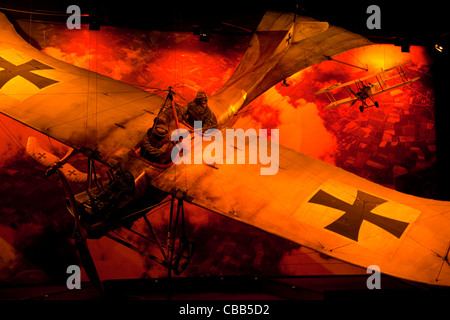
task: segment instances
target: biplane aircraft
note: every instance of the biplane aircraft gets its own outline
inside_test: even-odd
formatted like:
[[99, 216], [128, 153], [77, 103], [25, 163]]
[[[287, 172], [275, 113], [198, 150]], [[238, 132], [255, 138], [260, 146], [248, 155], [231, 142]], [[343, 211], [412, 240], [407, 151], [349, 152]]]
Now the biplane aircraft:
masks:
[[[347, 82], [342, 84], [338, 83], [322, 89], [316, 92], [315, 95], [325, 93], [331, 103], [323, 109], [328, 109], [349, 103], [352, 107], [357, 101], [362, 102], [358, 109], [362, 112], [366, 109], [374, 106], [378, 109], [379, 103], [373, 97], [386, 92], [412, 83], [421, 77], [417, 77], [412, 79], [408, 79], [402, 67], [411, 62], [408, 61], [403, 63], [369, 76]], [[332, 92], [333, 90], [343, 89], [348, 95], [348, 97], [337, 101]], [[373, 104], [371, 106], [366, 102], [367, 98], [371, 100]], [[372, 82], [367, 81], [373, 78]], [[394, 82], [394, 79], [401, 80]]]
[[[46, 175], [58, 174], [65, 191], [67, 207], [75, 222], [74, 236], [85, 270], [92, 282], [101, 288], [101, 281], [89, 252], [86, 239], [108, 237], [138, 251], [136, 246], [117, 235], [116, 230], [122, 228], [131, 230], [138, 219], [143, 219], [148, 227], [148, 233], [140, 235], [161, 250], [159, 255], [139, 251], [177, 275], [187, 267], [193, 253], [193, 245], [183, 231], [183, 203], [187, 202], [284, 238], [329, 256], [366, 268], [372, 265], [378, 265], [382, 273], [422, 283], [450, 287], [450, 203], [413, 196], [387, 188], [331, 165], [279, 145], [279, 171], [273, 175], [261, 175], [260, 170], [265, 164], [227, 162], [211, 164], [201, 163], [155, 163], [142, 158], [138, 152], [142, 138], [162, 112], [172, 111], [171, 129], [186, 125], [175, 120], [177, 116], [174, 90], [170, 88], [166, 95], [162, 97], [108, 77], [62, 62], [41, 52], [22, 39], [4, 15], [0, 13], [0, 112], [70, 147], [69, 152], [60, 158], [42, 149], [34, 138], [28, 139], [27, 152], [47, 168]], [[351, 49], [372, 44], [363, 37], [338, 27], [306, 17], [297, 17], [293, 14], [268, 11], [264, 16], [253, 35], [248, 49], [235, 72], [219, 91], [209, 99], [209, 105], [219, 121], [216, 128], [225, 136], [234, 116], [254, 99], [277, 83], [303, 69]], [[148, 218], [154, 208], [169, 202], [171, 206], [167, 239], [160, 240]], [[69, 163], [79, 155], [86, 159], [87, 169], [85, 174]], [[201, 148], [191, 148], [191, 153], [202, 152], [209, 145], [204, 140]], [[246, 157], [254, 146], [247, 139], [244, 146]], [[83, 186], [83, 191], [75, 193], [74, 184]], [[262, 142], [275, 143], [262, 137], [255, 137]]]

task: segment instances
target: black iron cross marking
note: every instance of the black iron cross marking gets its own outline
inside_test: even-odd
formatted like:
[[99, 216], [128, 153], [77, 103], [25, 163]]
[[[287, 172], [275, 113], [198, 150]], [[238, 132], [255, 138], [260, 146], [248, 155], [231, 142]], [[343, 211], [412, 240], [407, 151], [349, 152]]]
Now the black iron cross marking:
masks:
[[4, 59], [0, 57], [0, 68], [5, 69], [0, 71], [0, 89], [7, 83], [11, 80], [17, 76], [20, 76], [32, 83], [40, 89], [41, 89], [50, 85], [59, 82], [33, 73], [32, 71], [48, 69], [55, 69], [34, 59], [31, 60], [23, 64], [17, 66]]
[[291, 33], [290, 34], [289, 32], [288, 37], [286, 40], [287, 44], [290, 44], [290, 42], [292, 38]]
[[40, 153], [39, 151], [38, 155], [38, 159], [43, 159], [41, 158], [46, 159], [46, 153], [44, 152], [45, 153]]
[[74, 175], [75, 177], [76, 173], [75, 170], [69, 170], [68, 173], [69, 177], [70, 176]]
[[308, 202], [322, 205], [344, 211], [345, 213], [338, 219], [325, 228], [355, 241], [358, 241], [359, 230], [363, 221], [365, 220], [385, 230], [398, 238], [399, 239], [409, 224], [405, 222], [378, 215], [371, 212], [373, 209], [388, 201], [358, 190], [357, 192], [357, 196], [353, 204], [350, 204], [335, 197], [320, 189]]

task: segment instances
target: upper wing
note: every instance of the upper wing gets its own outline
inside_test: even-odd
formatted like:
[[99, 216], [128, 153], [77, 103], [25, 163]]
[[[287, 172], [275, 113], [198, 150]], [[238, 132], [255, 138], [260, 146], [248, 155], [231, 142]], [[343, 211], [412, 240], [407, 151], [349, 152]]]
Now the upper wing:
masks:
[[234, 114], [272, 86], [301, 70], [318, 63], [347, 50], [371, 44], [366, 38], [343, 29], [330, 25], [326, 22], [320, 22], [308, 17], [297, 16], [293, 14], [268, 11], [264, 16], [252, 38], [249, 47], [235, 72], [219, 91], [209, 99], [209, 106], [215, 113], [220, 123], [224, 122], [234, 116]]
[[[401, 64], [371, 75], [344, 83], [343, 84], [339, 83], [323, 88], [316, 92], [315, 95], [324, 93], [329, 99], [331, 103], [323, 109], [329, 109], [358, 100], [350, 87], [355, 85], [360, 84], [369, 79], [374, 79], [370, 82], [375, 86], [369, 95], [374, 96], [386, 92], [411, 83], [421, 78], [417, 77], [412, 79], [407, 78], [401, 67], [411, 62], [407, 61]], [[345, 98], [338, 100], [336, 100], [332, 92], [330, 92], [339, 89], [344, 89], [350, 97]], [[395, 71], [393, 70], [399, 71], [392, 76], [388, 73]], [[394, 79], [401, 79], [395, 83], [391, 82]]]
[[[375, 265], [380, 266], [381, 272], [405, 279], [436, 285], [450, 285], [450, 266], [448, 260], [450, 240], [450, 203], [421, 198], [401, 193], [378, 185], [341, 169], [283, 147], [279, 145], [279, 159], [274, 145], [260, 137], [243, 145], [226, 145], [222, 165], [217, 157], [214, 165], [210, 162], [214, 147], [220, 151], [220, 145], [202, 141], [203, 148], [192, 148], [196, 154], [203, 152], [203, 158], [211, 164], [175, 164], [152, 183], [162, 190], [171, 191], [175, 188], [183, 189], [192, 203], [282, 237], [341, 260], [364, 267]], [[249, 154], [259, 154], [266, 143], [272, 152], [274, 164], [280, 167], [274, 175], [261, 175], [261, 169], [270, 165], [249, 164]], [[244, 151], [246, 164], [232, 164], [231, 158], [236, 160], [240, 157], [233, 153]], [[226, 136], [230, 133], [223, 130], [213, 141], [226, 141]]]
[[[316, 92], [315, 91], [315, 95], [322, 94], [323, 92], [327, 96], [330, 101], [330, 103], [323, 109], [330, 109], [344, 104], [351, 103], [357, 100], [357, 99], [350, 87], [350, 85], [354, 85], [358, 80], [353, 80], [342, 84], [340, 83], [339, 83], [323, 88]], [[349, 96], [349, 97], [338, 100], [336, 100], [336, 99], [331, 91], [341, 88], [344, 88]]]
[[329, 109], [339, 106], [344, 104], [351, 103], [357, 100], [356, 98], [349, 97], [347, 98], [341, 99], [339, 100], [331, 101], [329, 105], [327, 105], [324, 109], [328, 110]]
[[416, 78], [406, 80], [402, 80], [402, 81], [403, 82], [392, 85], [386, 85], [383, 87], [379, 86], [377, 91], [373, 92], [372, 95], [373, 96], [386, 92], [411, 83], [416, 81], [420, 79], [420, 77], [416, 77]]
[[[343, 83], [345, 84], [338, 83], [331, 85], [332, 86], [325, 87], [314, 93], [316, 95], [324, 93], [327, 93], [333, 90], [341, 88], [345, 86], [349, 85], [349, 83]], [[351, 82], [354, 83], [354, 81]]]
[[43, 54], [23, 40], [16, 32], [3, 13], [0, 13], [0, 95], [1, 101], [0, 112], [76, 149], [85, 148], [97, 149], [103, 158], [111, 161], [117, 160], [139, 141], [150, 126], [155, 115], [163, 100], [162, 98], [127, 84], [63, 62]]
[[344, 88], [354, 85], [358, 82], [360, 82], [364, 81], [368, 79], [375, 78], [381, 74], [385, 72], [383, 71], [380, 72], [376, 74], [374, 74], [361, 78], [353, 80], [343, 83], [337, 83], [333, 85], [323, 88], [316, 92], [315, 91], [315, 95], [321, 94], [324, 93], [328, 93], [328, 92], [342, 88]]

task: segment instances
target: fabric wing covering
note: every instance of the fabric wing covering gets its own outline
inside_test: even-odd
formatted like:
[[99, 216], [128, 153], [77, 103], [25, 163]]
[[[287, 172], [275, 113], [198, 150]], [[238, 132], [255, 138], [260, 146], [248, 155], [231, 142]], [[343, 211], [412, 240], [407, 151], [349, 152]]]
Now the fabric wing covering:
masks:
[[[261, 168], [266, 168], [270, 165], [250, 164], [249, 154], [259, 154], [258, 147], [266, 143], [271, 151], [271, 142], [259, 137], [259, 144], [247, 140], [245, 147], [228, 145], [224, 149], [232, 151], [229, 155], [225, 150], [222, 163], [204, 164], [175, 164], [152, 182], [155, 187], [168, 191], [180, 189], [186, 192], [192, 203], [274, 234], [338, 259], [366, 268], [372, 265], [378, 265], [382, 273], [423, 283], [446, 286], [450, 285], [450, 267], [448, 261], [450, 238], [450, 203], [407, 195], [374, 183], [334, 166], [279, 145], [279, 169], [275, 175], [261, 175]], [[191, 156], [192, 160], [210, 154], [212, 142], [203, 141], [200, 147], [191, 147], [192, 152], [204, 154]], [[245, 152], [246, 161], [242, 164], [232, 163], [233, 151]], [[219, 133], [226, 139], [226, 129]]]
[[136, 144], [152, 124], [153, 119], [163, 102], [163, 98], [122, 82], [60, 61], [42, 53], [23, 40], [16, 32], [4, 14], [0, 13], [0, 95], [2, 103], [0, 112], [20, 122], [76, 149], [85, 148], [97, 149], [103, 158], [111, 161], [118, 160]]

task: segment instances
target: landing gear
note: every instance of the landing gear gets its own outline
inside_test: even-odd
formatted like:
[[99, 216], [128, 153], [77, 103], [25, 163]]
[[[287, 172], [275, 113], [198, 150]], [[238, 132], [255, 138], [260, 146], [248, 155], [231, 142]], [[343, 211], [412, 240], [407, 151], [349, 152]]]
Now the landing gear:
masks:
[[152, 215], [152, 211], [142, 217], [147, 228], [148, 233], [137, 232], [129, 228], [126, 229], [141, 239], [145, 239], [150, 244], [155, 244], [158, 248], [159, 254], [152, 254], [148, 251], [142, 249], [142, 242], [132, 243], [129, 238], [114, 231], [107, 233], [106, 236], [111, 239], [133, 250], [167, 268], [169, 279], [174, 274], [179, 275], [186, 269], [192, 258], [194, 253], [195, 243], [187, 239], [185, 225], [184, 202], [189, 199], [185, 192], [178, 190], [171, 193], [169, 199], [162, 202], [155, 206], [156, 209], [161, 208], [162, 205], [170, 203], [170, 209], [169, 218], [167, 226], [167, 237], [161, 236], [161, 232], [157, 232], [148, 217]]
[[[186, 269], [194, 254], [194, 243], [188, 240], [186, 234], [185, 223], [184, 202], [191, 200], [185, 191], [175, 190], [169, 194], [169, 199], [165, 193], [149, 186], [144, 196], [136, 197], [135, 181], [132, 174], [122, 169], [119, 164], [108, 171], [108, 181], [104, 182], [96, 175], [93, 157], [88, 157], [88, 181], [86, 191], [74, 195], [68, 181], [61, 170], [62, 162], [55, 163], [48, 171], [48, 175], [57, 173], [62, 183], [66, 196], [67, 209], [74, 219], [74, 229], [73, 236], [80, 259], [87, 275], [93, 284], [99, 291], [103, 293], [103, 286], [87, 244], [87, 239], [97, 239], [105, 236], [133, 250], [167, 268], [169, 279], [173, 274], [179, 275]], [[170, 211], [166, 237], [157, 232], [148, 218], [155, 210], [170, 202]], [[135, 224], [142, 228], [142, 221], [147, 227], [147, 232], [132, 229]], [[151, 247], [157, 246], [156, 254]]]
[[375, 102], [372, 98], [372, 100], [374, 103], [374, 105], [370, 105], [370, 106], [366, 103], [364, 102], [366, 101], [362, 101], [360, 106], [359, 109], [361, 113], [366, 109], [374, 106], [377, 108], [379, 108], [379, 104], [376, 100]]
[[[179, 190], [174, 192], [171, 197], [171, 203], [168, 234], [167, 239], [167, 246], [166, 265], [168, 269], [168, 274], [170, 278], [172, 270], [177, 275], [181, 274], [185, 270], [193, 256], [194, 250], [194, 243], [189, 241], [186, 236], [184, 209], [184, 200], [187, 200], [186, 192]], [[176, 245], [176, 231], [180, 216], [181, 216], [181, 234], [178, 240], [178, 245]], [[177, 199], [177, 206], [175, 216], [175, 221], [173, 221], [175, 199]]]
[[[109, 169], [107, 173], [109, 180], [103, 182], [95, 172], [94, 159], [98, 159], [93, 152], [92, 156], [88, 156], [88, 175], [87, 186], [85, 191], [75, 195], [67, 179], [61, 169], [63, 162], [59, 161], [47, 170], [47, 175], [57, 173], [62, 183], [66, 197], [66, 206], [74, 221], [74, 229], [73, 236], [80, 259], [87, 275], [93, 284], [99, 291], [103, 293], [103, 286], [88, 247], [87, 239], [98, 239], [105, 236], [133, 250], [167, 268], [169, 279], [173, 274], [179, 275], [186, 269], [194, 253], [194, 243], [188, 240], [185, 227], [184, 202], [191, 200], [185, 191], [175, 190], [168, 195], [160, 190], [148, 186], [145, 195], [136, 196], [135, 180], [132, 174], [122, 169], [119, 164]], [[148, 217], [153, 213], [155, 208], [159, 208], [170, 202], [170, 211], [166, 237], [160, 233], [156, 232]], [[143, 221], [147, 227], [147, 232], [132, 229], [135, 224], [141, 227]], [[157, 248], [156, 252], [151, 248], [156, 244]]]

